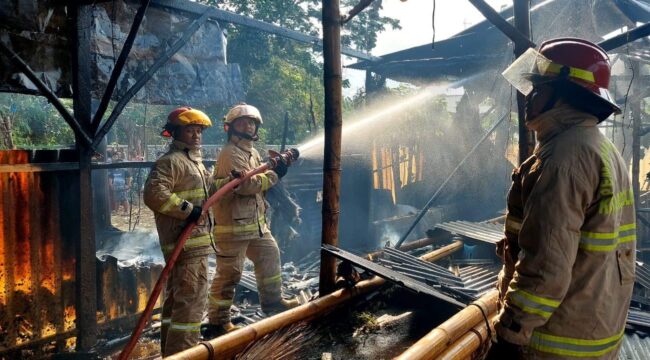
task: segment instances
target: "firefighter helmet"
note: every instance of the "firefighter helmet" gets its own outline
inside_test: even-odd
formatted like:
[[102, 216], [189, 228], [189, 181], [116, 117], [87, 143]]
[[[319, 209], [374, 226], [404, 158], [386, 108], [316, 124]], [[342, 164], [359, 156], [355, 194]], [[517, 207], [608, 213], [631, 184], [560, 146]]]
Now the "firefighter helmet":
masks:
[[180, 107], [175, 109], [169, 113], [165, 126], [161, 135], [165, 137], [171, 137], [173, 133], [179, 126], [198, 125], [205, 127], [211, 127], [212, 123], [209, 117], [202, 111], [188, 107]]
[[223, 120], [225, 124], [229, 125], [233, 123], [237, 119], [243, 117], [249, 117], [255, 120], [258, 126], [258, 127], [263, 124], [263, 120], [259, 111], [256, 107], [254, 107], [243, 102], [236, 105], [228, 111], [226, 115]]
[[597, 45], [583, 39], [571, 38], [559, 38], [546, 41], [541, 44], [539, 51], [531, 48], [517, 59], [503, 72], [503, 76], [524, 95], [530, 94], [534, 86], [543, 83], [549, 83], [559, 80], [567, 80], [585, 90], [588, 94], [607, 107], [614, 113], [620, 113], [620, 109], [613, 99], [608, 90], [611, 73], [611, 69], [607, 53]]

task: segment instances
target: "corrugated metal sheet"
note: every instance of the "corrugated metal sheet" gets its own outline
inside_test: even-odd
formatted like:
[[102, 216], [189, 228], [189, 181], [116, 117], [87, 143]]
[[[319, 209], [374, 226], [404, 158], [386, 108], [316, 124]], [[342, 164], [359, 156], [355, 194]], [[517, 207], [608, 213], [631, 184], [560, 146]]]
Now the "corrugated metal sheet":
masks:
[[647, 334], [634, 332], [636, 333], [626, 333], [620, 349], [619, 358], [621, 360], [646, 360], [650, 359], [650, 338]]
[[[75, 286], [76, 241], [79, 237], [79, 214], [73, 210], [79, 208], [78, 187], [78, 175], [73, 171], [45, 171], [41, 172], [0, 172], [0, 358], [15, 358], [19, 349], [27, 347], [34, 349], [34, 359], [49, 351], [41, 345], [56, 343], [62, 348], [75, 344], [66, 340], [75, 336], [76, 305]], [[143, 310], [149, 295], [162, 269], [161, 265], [132, 264], [128, 266], [119, 266], [117, 258], [107, 256], [97, 259], [97, 282], [96, 287], [98, 303], [97, 321], [103, 334], [116, 321], [120, 323], [132, 321], [131, 316]], [[76, 150], [62, 151], [55, 150], [35, 151], [10, 150], [0, 152], [0, 164], [54, 163], [74, 161]]]
[[498, 241], [503, 238], [503, 225], [490, 223], [479, 223], [464, 221], [454, 221], [438, 224], [436, 227], [447, 231], [453, 234], [458, 235], [477, 240], [494, 244]]

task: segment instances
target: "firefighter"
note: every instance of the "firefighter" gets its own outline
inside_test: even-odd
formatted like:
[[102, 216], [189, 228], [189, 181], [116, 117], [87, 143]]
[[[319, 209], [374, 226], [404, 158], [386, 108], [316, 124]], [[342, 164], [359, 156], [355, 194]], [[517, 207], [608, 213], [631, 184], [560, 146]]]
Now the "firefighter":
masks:
[[212, 230], [213, 219], [209, 212], [202, 216], [202, 204], [208, 199], [210, 188], [210, 174], [203, 165], [200, 147], [203, 130], [212, 125], [208, 116], [200, 111], [186, 106], [171, 111], [161, 136], [173, 138], [169, 151], [157, 160], [146, 181], [144, 192], [144, 203], [154, 212], [157, 229], [163, 253], [166, 259], [170, 256], [185, 225], [192, 222], [197, 223], [186, 243], [167, 280], [162, 311], [161, 348], [163, 356], [168, 356], [197, 344], [199, 340], [201, 322], [207, 300], [208, 282], [208, 256], [215, 253]]
[[507, 198], [505, 237], [497, 246], [497, 252], [504, 261], [498, 284], [500, 309], [495, 325], [497, 335], [490, 353], [491, 358], [555, 359], [562, 358], [616, 359], [623, 336], [634, 281], [636, 245], [634, 199], [631, 182], [625, 164], [616, 148], [595, 126], [611, 114], [621, 112], [607, 90], [610, 78], [609, 58], [603, 49], [585, 40], [570, 38], [560, 38], [544, 42], [538, 51], [530, 49], [513, 63], [503, 74], [509, 82], [526, 96], [526, 126], [535, 131], [538, 142], [532, 156], [513, 172], [513, 183]]
[[[286, 300], [282, 298], [281, 287], [282, 283], [280, 257], [278, 246], [270, 231], [266, 216], [267, 204], [264, 193], [279, 181], [287, 172], [287, 164], [280, 162], [275, 169], [251, 177], [225, 196], [213, 207], [216, 223], [214, 230], [217, 255], [217, 271], [210, 288], [208, 308], [209, 323], [204, 330], [204, 336], [211, 338], [236, 329], [230, 319], [230, 308], [233, 302], [235, 288], [241, 278], [245, 258], [248, 257], [254, 264], [255, 274], [260, 302], [263, 311], [269, 315], [297, 305], [297, 300]], [[261, 114], [256, 107], [241, 103], [231, 109], [224, 118], [224, 130], [227, 134], [228, 142], [220, 152], [214, 172], [214, 192], [237, 176], [260, 166], [262, 159], [252, 144], [259, 139], [257, 133], [262, 123]]]

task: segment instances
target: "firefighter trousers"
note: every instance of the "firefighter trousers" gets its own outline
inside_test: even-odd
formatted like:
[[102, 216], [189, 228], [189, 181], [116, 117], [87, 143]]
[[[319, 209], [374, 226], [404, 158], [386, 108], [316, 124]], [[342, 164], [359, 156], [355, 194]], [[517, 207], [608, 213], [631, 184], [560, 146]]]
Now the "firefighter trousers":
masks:
[[216, 240], [217, 266], [217, 271], [211, 285], [208, 303], [208, 315], [210, 324], [221, 325], [230, 322], [230, 308], [233, 302], [235, 288], [241, 278], [245, 258], [248, 257], [254, 264], [255, 274], [260, 302], [263, 312], [281, 303], [281, 288], [282, 280], [281, 276], [280, 253], [276, 241], [269, 232], [257, 239], [247, 240]]
[[200, 332], [200, 326], [203, 316], [207, 299], [208, 281], [208, 256], [199, 256], [181, 260], [175, 264], [167, 281], [162, 310], [161, 343], [161, 349], [163, 358], [194, 346], [199, 342]]

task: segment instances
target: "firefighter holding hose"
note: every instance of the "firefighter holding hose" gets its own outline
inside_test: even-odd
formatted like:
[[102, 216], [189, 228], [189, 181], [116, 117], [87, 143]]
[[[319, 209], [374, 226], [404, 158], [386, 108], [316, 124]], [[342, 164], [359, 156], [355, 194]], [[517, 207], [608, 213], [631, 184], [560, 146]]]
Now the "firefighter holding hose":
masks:
[[507, 199], [508, 210], [505, 227], [506, 238], [497, 245], [497, 252], [505, 263], [499, 277], [500, 310], [495, 325], [497, 337], [490, 354], [492, 359], [567, 359], [571, 358], [616, 359], [623, 337], [635, 275], [635, 250], [636, 240], [634, 198], [631, 182], [624, 160], [611, 142], [599, 131], [597, 124], [620, 110], [609, 95], [610, 65], [607, 53], [595, 44], [581, 39], [559, 38], [544, 42], [538, 50], [530, 49], [514, 62], [503, 74], [526, 98], [526, 126], [536, 132], [538, 143], [533, 154], [512, 174], [513, 183]]
[[164, 295], [162, 310], [161, 349], [163, 356], [168, 356], [196, 345], [199, 340], [201, 322], [206, 304], [208, 287], [208, 256], [215, 253], [212, 230], [214, 220], [209, 212], [202, 216], [202, 204], [209, 198], [210, 184], [210, 175], [204, 166], [200, 149], [203, 130], [212, 125], [211, 121], [205, 113], [189, 107], [182, 107], [171, 111], [161, 136], [173, 138], [169, 151], [157, 160], [146, 181], [144, 192], [144, 202], [154, 212], [156, 224], [162, 250], [167, 262], [175, 246], [178, 238], [187, 223], [197, 222], [168, 278]]
[[[230, 309], [233, 302], [235, 288], [241, 278], [245, 257], [249, 258], [254, 264], [256, 281], [262, 310], [269, 315], [298, 305], [297, 300], [283, 300], [281, 290], [282, 280], [279, 248], [271, 233], [266, 216], [267, 204], [264, 193], [273, 186], [287, 173], [288, 163], [280, 161], [274, 169], [253, 176], [243, 182], [214, 205], [213, 210], [216, 220], [214, 231], [217, 256], [217, 271], [210, 288], [208, 300], [208, 312], [209, 322], [203, 330], [205, 338], [212, 338], [236, 329], [230, 318]], [[259, 139], [257, 133], [263, 121], [259, 111], [256, 107], [241, 103], [232, 108], [224, 118], [224, 130], [227, 134], [228, 142], [220, 152], [214, 172], [213, 192], [234, 178], [261, 165], [262, 159], [252, 144]]]

